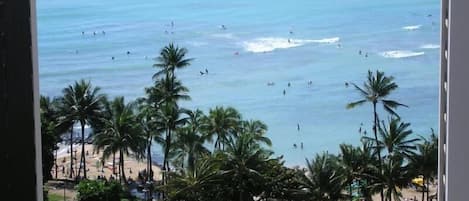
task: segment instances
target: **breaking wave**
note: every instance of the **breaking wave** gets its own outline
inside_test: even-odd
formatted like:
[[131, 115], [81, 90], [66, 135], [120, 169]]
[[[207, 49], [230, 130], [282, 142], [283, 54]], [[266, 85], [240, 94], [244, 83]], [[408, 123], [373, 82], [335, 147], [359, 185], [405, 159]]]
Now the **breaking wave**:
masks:
[[389, 58], [405, 58], [412, 57], [421, 56], [425, 54], [424, 52], [417, 52], [405, 50], [395, 50], [393, 51], [389, 51], [383, 52], [380, 54], [384, 57]]
[[259, 38], [252, 40], [243, 42], [242, 44], [245, 50], [246, 51], [256, 53], [265, 52], [269, 52], [273, 51], [277, 49], [285, 49], [302, 46], [311, 43], [337, 43], [340, 39], [339, 37], [327, 38], [315, 40], [292, 39], [284, 38], [268, 37], [263, 38]]

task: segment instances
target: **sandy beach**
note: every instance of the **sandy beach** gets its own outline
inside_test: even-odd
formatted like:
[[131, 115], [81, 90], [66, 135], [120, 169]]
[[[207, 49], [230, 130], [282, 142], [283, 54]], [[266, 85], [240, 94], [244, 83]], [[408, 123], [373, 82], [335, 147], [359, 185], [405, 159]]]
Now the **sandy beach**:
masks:
[[[102, 167], [101, 156], [102, 158], [102, 152], [95, 152], [93, 145], [87, 144], [85, 147], [86, 162], [86, 166], [88, 170], [87, 175], [89, 179], [97, 179], [98, 176], [104, 176], [109, 179], [112, 175], [112, 157], [105, 159], [104, 163], [104, 167]], [[70, 145], [61, 146], [57, 152], [57, 163], [58, 179], [67, 179], [69, 175], [70, 165]], [[135, 180], [138, 178], [138, 172], [146, 169], [146, 159], [138, 160], [132, 154], [128, 156], [124, 156], [124, 162], [125, 174], [127, 178], [131, 178]], [[74, 153], [74, 157], [78, 163], [74, 162], [74, 171], [77, 171], [78, 164], [81, 156], [81, 145], [77, 144], [73, 146]], [[161, 180], [161, 169], [158, 165], [153, 165], [152, 168], [154, 172], [154, 180]], [[117, 163], [119, 158], [116, 153], [116, 174], [118, 173], [118, 169]], [[55, 166], [52, 169], [52, 175], [55, 179]], [[115, 178], [118, 175], [114, 175]], [[77, 154], [75, 157], [75, 153]]]

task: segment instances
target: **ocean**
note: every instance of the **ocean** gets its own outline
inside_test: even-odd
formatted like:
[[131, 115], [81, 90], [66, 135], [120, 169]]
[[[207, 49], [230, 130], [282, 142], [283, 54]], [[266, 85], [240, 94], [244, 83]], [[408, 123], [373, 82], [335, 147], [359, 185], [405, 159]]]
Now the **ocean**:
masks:
[[[216, 106], [233, 106], [241, 112], [244, 119], [260, 119], [268, 125], [268, 136], [273, 142], [273, 150], [276, 156], [283, 155], [287, 165], [305, 165], [305, 159], [323, 151], [337, 154], [340, 143], [358, 144], [361, 135], [358, 131], [361, 126], [371, 136], [372, 108], [369, 104], [349, 110], [345, 108], [347, 103], [359, 99], [359, 93], [350, 86], [345, 88], [345, 82], [352, 82], [360, 85], [365, 81], [368, 70], [380, 70], [394, 77], [400, 88], [389, 97], [410, 107], [397, 109], [404, 122], [410, 122], [415, 135], [428, 136], [432, 129], [438, 130], [439, 28], [439, 0], [402, 0], [384, 1], [362, 0], [298, 0], [290, 1], [268, 0], [246, 0], [230, 1], [208, 0], [175, 0], [171, 1], [149, 0], [37, 0], [39, 54], [40, 94], [50, 96], [59, 96], [63, 88], [79, 79], [88, 79], [111, 97], [124, 95], [127, 100], [133, 100], [144, 95], [143, 88], [152, 85], [152, 75], [157, 71], [152, 65], [161, 48], [171, 42], [188, 49], [188, 57], [195, 59], [188, 68], [177, 71], [177, 75], [190, 90], [191, 101], [183, 102], [183, 106], [192, 109], [198, 108], [206, 112]], [[161, 149], [155, 144], [154, 152], [161, 157]], [[381, 119], [388, 118], [381, 109]], [[206, 70], [210, 73], [202, 75], [198, 72]]]

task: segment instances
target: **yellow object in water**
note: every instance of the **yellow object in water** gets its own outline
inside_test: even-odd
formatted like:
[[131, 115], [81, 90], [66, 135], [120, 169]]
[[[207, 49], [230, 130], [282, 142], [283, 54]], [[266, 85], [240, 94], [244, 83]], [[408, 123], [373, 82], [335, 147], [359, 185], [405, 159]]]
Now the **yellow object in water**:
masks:
[[413, 179], [412, 178], [412, 183], [419, 186], [424, 186], [423, 182], [423, 178], [421, 177], [417, 177]]

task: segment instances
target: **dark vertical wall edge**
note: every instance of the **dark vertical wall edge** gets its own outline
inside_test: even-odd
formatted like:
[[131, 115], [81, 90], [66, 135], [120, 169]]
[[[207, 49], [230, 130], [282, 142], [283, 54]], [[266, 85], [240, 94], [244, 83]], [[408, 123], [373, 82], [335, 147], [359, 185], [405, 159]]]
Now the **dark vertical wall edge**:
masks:
[[1, 120], [1, 158], [2, 180], [1, 184], [2, 198], [23, 201], [27, 201], [42, 200], [42, 186], [41, 173], [38, 169], [42, 168], [40, 150], [39, 118], [38, 113], [37, 58], [35, 6], [34, 0], [0, 0], [3, 4], [1, 14], [0, 24], [4, 33], [1, 45], [3, 55], [2, 62], [5, 64], [2, 67], [1, 96], [1, 109], [2, 113]]

